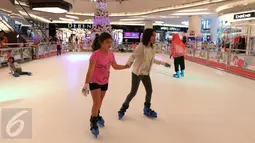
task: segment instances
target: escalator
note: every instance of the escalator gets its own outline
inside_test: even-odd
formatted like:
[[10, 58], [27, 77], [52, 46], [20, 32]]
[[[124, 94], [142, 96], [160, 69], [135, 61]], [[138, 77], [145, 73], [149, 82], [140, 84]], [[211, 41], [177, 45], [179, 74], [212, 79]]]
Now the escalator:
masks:
[[[38, 47], [34, 46], [35, 47], [31, 48], [31, 44], [20, 44], [23, 43], [32, 43], [32, 44], [40, 42], [43, 39], [46, 44], [49, 44], [49, 39], [46, 35], [45, 31], [44, 31], [36, 26], [37, 25], [31, 16], [27, 13], [25, 9], [23, 8], [27, 15], [30, 19], [29, 23], [27, 20], [16, 8], [9, 0], [1, 0], [0, 11], [0, 31], [4, 31], [6, 36], [8, 40], [8, 48], [6, 49], [0, 49], [0, 67], [4, 65], [6, 65], [6, 60], [7, 56], [10, 51], [16, 60], [21, 61], [29, 60], [33, 59], [38, 52]], [[20, 7], [24, 7], [21, 4]]]

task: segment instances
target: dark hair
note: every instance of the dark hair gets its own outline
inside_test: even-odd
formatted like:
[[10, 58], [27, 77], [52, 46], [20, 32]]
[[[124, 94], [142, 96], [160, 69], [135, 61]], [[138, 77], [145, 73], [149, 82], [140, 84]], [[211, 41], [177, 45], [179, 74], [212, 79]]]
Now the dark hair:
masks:
[[13, 60], [12, 63], [16, 62], [15, 61], [14, 57], [9, 57], [8, 59], [8, 63], [11, 58]]
[[109, 33], [103, 32], [99, 37], [99, 43], [102, 44], [105, 40], [110, 39], [112, 39], [112, 37]]
[[1, 33], [7, 34], [2, 30], [0, 32]]
[[93, 42], [92, 46], [93, 52], [99, 49], [101, 45], [100, 45], [99, 41], [99, 37], [97, 33], [96, 36]]
[[101, 48], [101, 44], [106, 40], [108, 39], [112, 39], [112, 36], [108, 33], [104, 32], [102, 33], [98, 36], [96, 36], [95, 40], [94, 38], [93, 47], [93, 52]]
[[[142, 40], [143, 45], [148, 46], [149, 43], [152, 35], [154, 34], [152, 33], [156, 31], [155, 30], [151, 28], [146, 28], [148, 29], [145, 29], [143, 33]], [[151, 45], [152, 47], [152, 44]]]

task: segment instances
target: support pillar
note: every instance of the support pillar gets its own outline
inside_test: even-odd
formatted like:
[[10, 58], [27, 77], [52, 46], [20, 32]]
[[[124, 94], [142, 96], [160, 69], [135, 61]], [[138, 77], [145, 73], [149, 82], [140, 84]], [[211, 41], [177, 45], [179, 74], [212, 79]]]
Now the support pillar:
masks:
[[196, 36], [201, 34], [201, 16], [197, 15], [193, 15], [195, 16], [189, 16], [189, 23], [188, 34], [191, 34], [189, 33], [193, 32], [197, 35], [194, 36]]

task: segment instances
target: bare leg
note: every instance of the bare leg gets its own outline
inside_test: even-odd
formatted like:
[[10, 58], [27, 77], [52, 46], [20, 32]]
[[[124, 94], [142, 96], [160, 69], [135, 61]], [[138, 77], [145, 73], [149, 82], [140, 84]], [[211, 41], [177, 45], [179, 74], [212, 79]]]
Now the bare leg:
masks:
[[102, 99], [101, 98], [101, 89], [95, 89], [97, 90], [93, 90], [91, 91], [93, 102], [92, 110], [91, 113], [92, 117], [97, 117], [98, 116], [98, 112], [101, 106]]

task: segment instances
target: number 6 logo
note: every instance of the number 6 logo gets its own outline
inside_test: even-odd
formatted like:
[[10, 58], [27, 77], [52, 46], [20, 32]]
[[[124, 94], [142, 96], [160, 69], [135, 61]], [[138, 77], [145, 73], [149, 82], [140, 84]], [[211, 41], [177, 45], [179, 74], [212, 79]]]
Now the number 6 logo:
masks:
[[[20, 112], [11, 118], [8, 123], [6, 127], [6, 133], [11, 137], [15, 137], [17, 136], [23, 131], [24, 127], [25, 124], [23, 120], [18, 119], [18, 118], [28, 112], [29, 111], [22, 111]], [[20, 126], [19, 127], [16, 131], [12, 132], [11, 133], [11, 129], [15, 124], [19, 123], [20, 123]]]

